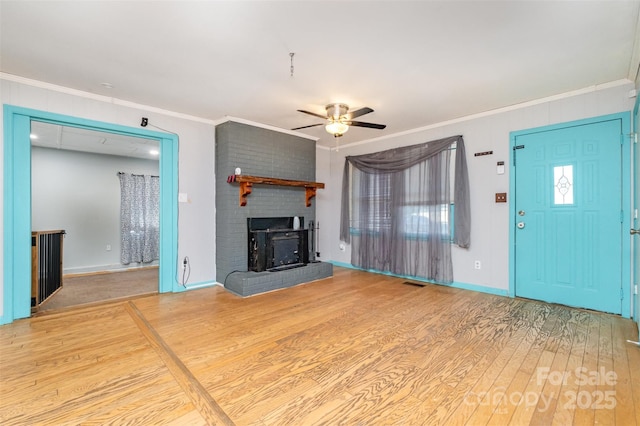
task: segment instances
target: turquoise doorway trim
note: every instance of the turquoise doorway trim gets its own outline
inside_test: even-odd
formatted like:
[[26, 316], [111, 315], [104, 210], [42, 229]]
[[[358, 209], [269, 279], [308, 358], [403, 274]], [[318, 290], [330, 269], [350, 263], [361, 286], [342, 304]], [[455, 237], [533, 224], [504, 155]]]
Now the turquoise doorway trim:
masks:
[[[640, 229], [640, 218], [636, 215], [640, 208], [640, 149], [638, 143], [640, 128], [640, 97], [637, 96], [634, 108], [633, 117], [633, 150], [634, 156], [633, 163], [634, 201], [633, 207], [634, 211], [633, 229]], [[632, 236], [633, 242], [633, 251], [634, 255], [633, 262], [633, 284], [635, 289], [633, 299], [633, 316], [638, 328], [638, 341], [640, 341], [640, 296], [637, 291], [640, 284], [640, 235], [636, 235]]]
[[[606, 121], [619, 120], [621, 127], [621, 158], [620, 162], [621, 182], [621, 201], [620, 222], [622, 226], [622, 239], [620, 251], [621, 261], [621, 281], [622, 285], [620, 297], [621, 303], [621, 316], [629, 319], [631, 315], [630, 302], [632, 294], [631, 287], [631, 260], [629, 255], [631, 248], [631, 243], [628, 237], [628, 226], [631, 222], [631, 149], [630, 138], [624, 136], [630, 134], [631, 119], [631, 111], [618, 113], [535, 128], [510, 132], [510, 191], [512, 200], [517, 199], [514, 164], [514, 154], [516, 146], [516, 138], [523, 135], [553, 131], [561, 129], [592, 124]], [[509, 234], [509, 294], [514, 297], [516, 293], [515, 242], [516, 223], [518, 217], [515, 203], [510, 203]]]
[[4, 232], [3, 310], [0, 316], [0, 324], [10, 323], [15, 319], [29, 317], [31, 313], [31, 155], [30, 129], [32, 121], [36, 121], [157, 140], [160, 148], [159, 169], [160, 173], [160, 238], [159, 293], [184, 291], [175, 278], [177, 273], [178, 215], [178, 139], [176, 135], [79, 118], [8, 105], [4, 105], [4, 196], [3, 200], [4, 214], [3, 232]]

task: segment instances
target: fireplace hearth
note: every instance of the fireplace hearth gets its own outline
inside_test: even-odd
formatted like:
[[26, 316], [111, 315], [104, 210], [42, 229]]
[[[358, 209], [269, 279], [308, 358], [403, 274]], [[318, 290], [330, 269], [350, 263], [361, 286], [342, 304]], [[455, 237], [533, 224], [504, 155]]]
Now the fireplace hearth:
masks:
[[308, 230], [304, 228], [304, 218], [284, 217], [276, 217], [272, 218], [247, 218], [248, 240], [248, 270], [257, 272], [268, 271], [276, 271], [304, 266], [309, 263]]

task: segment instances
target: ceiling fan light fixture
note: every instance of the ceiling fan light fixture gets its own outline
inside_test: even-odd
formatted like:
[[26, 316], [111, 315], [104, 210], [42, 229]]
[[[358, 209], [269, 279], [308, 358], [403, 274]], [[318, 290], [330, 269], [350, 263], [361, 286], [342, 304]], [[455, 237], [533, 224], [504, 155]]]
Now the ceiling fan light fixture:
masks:
[[326, 131], [336, 137], [341, 136], [349, 130], [349, 126], [346, 124], [339, 121], [330, 121], [325, 127]]
[[375, 111], [368, 107], [362, 107], [350, 113], [348, 105], [339, 103], [334, 103], [326, 105], [326, 115], [300, 109], [296, 111], [320, 118], [325, 119], [324, 123], [318, 123], [294, 128], [290, 130], [297, 130], [324, 125], [327, 132], [337, 138], [341, 137], [349, 130], [350, 126], [369, 128], [383, 130], [387, 125], [358, 121], [354, 121], [353, 119]]

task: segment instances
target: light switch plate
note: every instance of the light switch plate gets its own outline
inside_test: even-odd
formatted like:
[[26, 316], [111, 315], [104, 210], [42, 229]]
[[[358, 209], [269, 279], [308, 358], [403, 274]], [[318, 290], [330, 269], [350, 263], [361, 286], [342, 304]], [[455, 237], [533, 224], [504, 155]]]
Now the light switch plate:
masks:
[[188, 194], [186, 193], [179, 193], [178, 196], [178, 201], [181, 203], [187, 203], [188, 201]]
[[495, 196], [495, 202], [498, 203], [506, 203], [507, 201], [507, 193], [496, 193]]

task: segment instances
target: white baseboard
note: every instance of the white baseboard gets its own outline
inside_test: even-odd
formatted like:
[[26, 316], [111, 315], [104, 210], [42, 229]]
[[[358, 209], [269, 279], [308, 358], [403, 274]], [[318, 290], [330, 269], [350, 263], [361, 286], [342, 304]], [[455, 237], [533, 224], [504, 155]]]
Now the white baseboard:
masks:
[[159, 266], [159, 261], [155, 261], [148, 263], [140, 263], [125, 265], [119, 264], [103, 265], [99, 265], [84, 267], [63, 268], [63, 276], [83, 275], [98, 274], [102, 273], [119, 272], [131, 270], [142, 269]]

